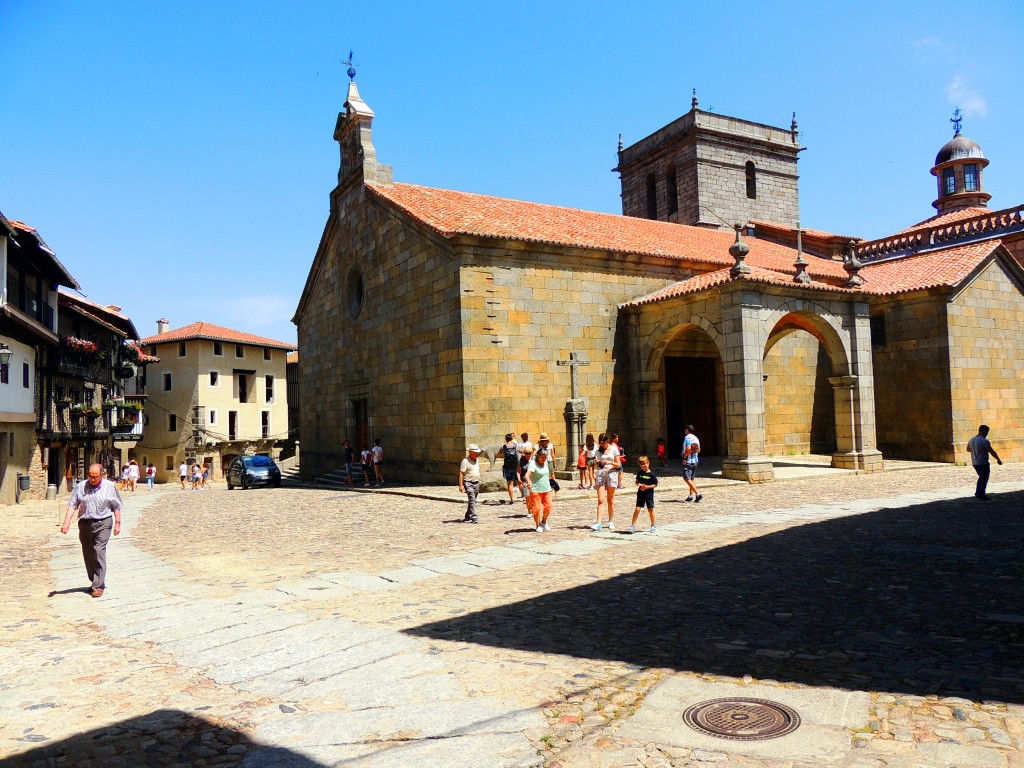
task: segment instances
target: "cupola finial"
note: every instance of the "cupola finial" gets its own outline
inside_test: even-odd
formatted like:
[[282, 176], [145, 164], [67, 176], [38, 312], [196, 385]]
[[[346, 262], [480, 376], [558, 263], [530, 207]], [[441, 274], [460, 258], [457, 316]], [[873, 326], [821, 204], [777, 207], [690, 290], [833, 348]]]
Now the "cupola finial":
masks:
[[698, 108], [698, 100], [695, 87], [694, 89], [693, 87], [691, 103], [691, 108], [695, 110]]
[[353, 60], [354, 58], [352, 49], [350, 49], [349, 55], [347, 60], [343, 61], [342, 63], [347, 66], [347, 74], [352, 82], [356, 75], [356, 71], [353, 64]]
[[961, 134], [961, 125], [964, 116], [959, 106], [957, 106], [950, 121], [954, 127], [954, 137]]

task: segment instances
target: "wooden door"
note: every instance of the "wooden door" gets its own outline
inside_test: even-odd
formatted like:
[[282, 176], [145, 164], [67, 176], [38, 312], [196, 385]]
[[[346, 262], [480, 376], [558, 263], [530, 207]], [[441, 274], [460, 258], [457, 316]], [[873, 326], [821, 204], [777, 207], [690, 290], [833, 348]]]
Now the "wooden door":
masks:
[[695, 432], [701, 442], [702, 455], [720, 455], [717, 439], [717, 385], [714, 358], [666, 357], [664, 361], [665, 373], [665, 396], [667, 433], [666, 442], [670, 458], [678, 458], [681, 452], [684, 434], [682, 429], [688, 424], [692, 424]]

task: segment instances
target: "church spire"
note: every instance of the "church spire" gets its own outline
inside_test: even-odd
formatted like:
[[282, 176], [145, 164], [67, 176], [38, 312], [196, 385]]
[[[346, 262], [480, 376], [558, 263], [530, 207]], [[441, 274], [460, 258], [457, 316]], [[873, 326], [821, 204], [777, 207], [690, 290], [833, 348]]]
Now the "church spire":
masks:
[[338, 177], [339, 187], [355, 179], [364, 182], [390, 184], [391, 180], [391, 167], [377, 163], [376, 151], [372, 142], [372, 122], [375, 115], [373, 111], [360, 95], [355, 79], [356, 71], [353, 64], [353, 54], [350, 49], [349, 58], [342, 63], [347, 66], [346, 73], [350, 79], [344, 104], [345, 111], [339, 114], [333, 138], [340, 144], [341, 158]]

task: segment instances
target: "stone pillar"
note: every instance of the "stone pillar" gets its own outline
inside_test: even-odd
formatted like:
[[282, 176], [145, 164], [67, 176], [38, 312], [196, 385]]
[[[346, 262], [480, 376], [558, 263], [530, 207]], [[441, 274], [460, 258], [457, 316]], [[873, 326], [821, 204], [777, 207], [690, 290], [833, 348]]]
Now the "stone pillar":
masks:
[[829, 377], [834, 393], [837, 449], [832, 458], [833, 467], [871, 472], [883, 470], [883, 457], [876, 447], [876, 431], [872, 356], [871, 358], [869, 308], [867, 304], [860, 303], [852, 306], [848, 324], [850, 337], [851, 362], [851, 375]]
[[722, 301], [725, 352], [723, 358], [725, 381], [725, 410], [727, 438], [729, 455], [723, 460], [723, 476], [730, 479], [746, 480], [752, 483], [774, 481], [773, 464], [764, 454], [765, 430], [762, 364], [764, 343], [760, 336], [760, 315], [763, 307], [753, 292], [739, 290], [723, 292]]
[[580, 447], [584, 442], [588, 411], [588, 401], [584, 398], [568, 399], [564, 411], [566, 423], [566, 453], [564, 469], [573, 476], [576, 471], [576, 463]]

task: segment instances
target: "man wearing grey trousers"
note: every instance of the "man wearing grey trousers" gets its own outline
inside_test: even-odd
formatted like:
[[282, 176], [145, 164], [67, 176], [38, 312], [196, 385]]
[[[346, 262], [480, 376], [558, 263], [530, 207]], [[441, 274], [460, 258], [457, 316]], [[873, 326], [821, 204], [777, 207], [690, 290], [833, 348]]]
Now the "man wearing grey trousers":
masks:
[[467, 510], [464, 521], [477, 524], [478, 520], [476, 509], [477, 498], [479, 491], [481, 478], [479, 458], [480, 452], [479, 446], [474, 443], [467, 446], [467, 457], [463, 459], [459, 469], [458, 484], [459, 490], [467, 494], [468, 500]]
[[61, 534], [67, 534], [74, 515], [78, 514], [79, 537], [88, 576], [91, 581], [91, 595], [95, 598], [101, 597], [105, 591], [106, 547], [112, 530], [115, 536], [120, 534], [122, 500], [113, 482], [103, 478], [103, 468], [97, 463], [89, 467], [87, 478], [76, 485], [68, 502], [68, 510], [61, 528]]

